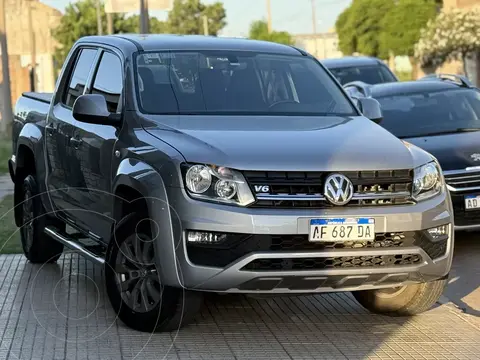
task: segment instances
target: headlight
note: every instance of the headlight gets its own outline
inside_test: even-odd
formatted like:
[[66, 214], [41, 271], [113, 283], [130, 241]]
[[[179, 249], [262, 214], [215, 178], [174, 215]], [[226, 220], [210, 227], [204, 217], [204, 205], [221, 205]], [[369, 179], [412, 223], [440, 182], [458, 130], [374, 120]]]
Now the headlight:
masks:
[[224, 167], [220, 167], [209, 165], [193, 165], [189, 166], [185, 165], [183, 173], [184, 173], [185, 184], [189, 194], [192, 197], [209, 201], [215, 201], [243, 206], [247, 206], [255, 201], [252, 193], [245, 179], [241, 173], [235, 170]]
[[435, 162], [431, 162], [419, 167], [414, 170], [414, 178], [412, 191], [412, 195], [415, 200], [419, 201], [428, 199], [440, 193], [443, 185], [443, 179], [439, 165]]
[[212, 178], [209, 170], [207, 167], [200, 165], [196, 165], [189, 168], [186, 174], [186, 185], [188, 189], [194, 193], [199, 194], [204, 193], [210, 187], [212, 182]]

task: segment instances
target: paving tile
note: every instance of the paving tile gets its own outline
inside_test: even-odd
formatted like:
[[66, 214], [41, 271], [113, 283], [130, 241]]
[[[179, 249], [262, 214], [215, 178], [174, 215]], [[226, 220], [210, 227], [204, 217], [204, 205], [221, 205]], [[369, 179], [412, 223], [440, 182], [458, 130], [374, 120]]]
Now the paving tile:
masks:
[[31, 265], [20, 255], [0, 255], [0, 360], [49, 359], [105, 360], [112, 359], [325, 359], [477, 359], [480, 352], [480, 319], [476, 316], [463, 312], [452, 304], [445, 304], [414, 318], [393, 318], [371, 314], [357, 304], [349, 293], [259, 299], [240, 295], [208, 296], [205, 306], [193, 324], [177, 332], [162, 334], [145, 334], [133, 331], [117, 320], [108, 302], [103, 282], [103, 272], [101, 268], [71, 253], [65, 253], [57, 264]]

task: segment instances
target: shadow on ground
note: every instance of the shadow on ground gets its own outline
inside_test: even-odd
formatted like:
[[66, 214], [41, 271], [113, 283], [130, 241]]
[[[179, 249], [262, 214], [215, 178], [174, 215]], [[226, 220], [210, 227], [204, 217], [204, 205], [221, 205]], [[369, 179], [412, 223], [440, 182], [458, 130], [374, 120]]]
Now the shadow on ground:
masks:
[[456, 234], [455, 248], [454, 253], [454, 260], [450, 276], [449, 284], [445, 293], [448, 299], [464, 312], [480, 318], [480, 232], [463, 232]]

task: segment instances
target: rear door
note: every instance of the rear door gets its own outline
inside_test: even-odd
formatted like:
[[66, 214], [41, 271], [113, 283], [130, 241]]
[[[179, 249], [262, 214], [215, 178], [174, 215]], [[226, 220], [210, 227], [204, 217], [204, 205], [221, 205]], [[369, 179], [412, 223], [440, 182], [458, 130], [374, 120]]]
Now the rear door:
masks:
[[[75, 219], [77, 224], [88, 231], [93, 238], [104, 239], [109, 237], [110, 233], [112, 217], [111, 213], [113, 197], [111, 193], [112, 167], [112, 160], [115, 143], [117, 139], [119, 128], [108, 125], [87, 123], [76, 121], [72, 137], [72, 163], [75, 167], [75, 177], [72, 181], [78, 182], [72, 191], [72, 200], [70, 204], [76, 211]], [[85, 94], [99, 94], [105, 97], [108, 109], [112, 113], [121, 113], [122, 109], [121, 102], [123, 91], [123, 69], [121, 56], [112, 51], [101, 49], [98, 61], [93, 72], [92, 80], [87, 87]]]
[[53, 209], [59, 211], [58, 215], [67, 219], [74, 219], [75, 215], [71, 205], [74, 201], [72, 197], [75, 187], [82, 186], [79, 176], [79, 166], [75, 163], [74, 150], [70, 140], [74, 132], [75, 121], [72, 115], [72, 108], [76, 99], [86, 92], [88, 82], [93, 73], [94, 66], [99, 54], [98, 49], [89, 47], [77, 49], [71, 57], [60, 82], [47, 119], [45, 140], [46, 166], [46, 180], [49, 198]]

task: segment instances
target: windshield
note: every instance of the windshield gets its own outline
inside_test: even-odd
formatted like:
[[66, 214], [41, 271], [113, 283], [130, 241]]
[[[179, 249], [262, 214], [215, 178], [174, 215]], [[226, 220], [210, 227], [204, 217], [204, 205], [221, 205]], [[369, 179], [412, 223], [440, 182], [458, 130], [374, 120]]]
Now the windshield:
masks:
[[376, 84], [380, 83], [393, 82], [397, 81], [395, 77], [391, 73], [385, 66], [379, 64], [375, 66], [361, 66], [357, 67], [335, 68], [329, 69], [342, 85], [351, 82], [356, 81], [360, 81], [364, 82], [368, 84]]
[[429, 134], [439, 133], [458, 132], [464, 130], [480, 129], [480, 92], [472, 89], [464, 89], [425, 93], [419, 93], [377, 98], [381, 105], [384, 118], [381, 125], [398, 137], [413, 137], [426, 136]]
[[136, 61], [138, 94], [141, 111], [153, 114], [248, 114], [271, 115], [356, 115], [355, 111], [345, 95], [320, 65], [310, 58], [302, 56], [287, 56], [241, 51], [184, 51], [180, 52], [164, 52], [142, 53], [138, 55]]

